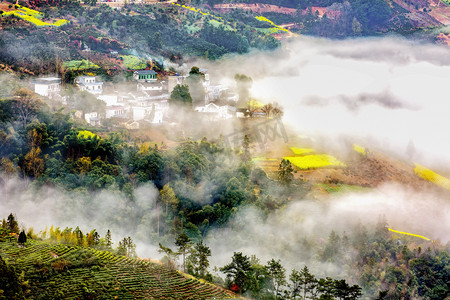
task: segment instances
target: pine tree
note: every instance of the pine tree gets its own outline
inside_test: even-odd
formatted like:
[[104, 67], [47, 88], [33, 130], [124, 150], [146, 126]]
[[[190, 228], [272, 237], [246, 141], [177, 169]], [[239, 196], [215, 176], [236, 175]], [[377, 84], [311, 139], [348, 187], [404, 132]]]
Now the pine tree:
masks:
[[7, 219], [7, 229], [11, 231], [13, 233], [19, 233], [19, 229], [18, 222], [17, 222], [15, 217], [11, 212]]
[[113, 248], [112, 247], [111, 232], [108, 228], [106, 235], [105, 234], [105, 238], [106, 248], [109, 249]]
[[294, 174], [294, 169], [291, 162], [288, 160], [282, 159], [282, 160], [279, 166], [278, 173], [278, 180], [283, 184], [287, 185], [291, 183], [294, 177], [293, 172]]

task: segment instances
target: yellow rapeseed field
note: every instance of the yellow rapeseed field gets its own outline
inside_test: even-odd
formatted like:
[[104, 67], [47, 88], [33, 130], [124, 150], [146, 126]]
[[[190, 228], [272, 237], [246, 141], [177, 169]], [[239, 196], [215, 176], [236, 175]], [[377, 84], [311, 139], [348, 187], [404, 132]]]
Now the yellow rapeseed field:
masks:
[[415, 164], [415, 170], [414, 168], [415, 174], [416, 174], [422, 178], [435, 184], [448, 190], [450, 190], [450, 180], [445, 177], [438, 174], [416, 163]]
[[19, 5], [17, 5], [18, 9], [14, 11], [5, 12], [1, 15], [9, 16], [7, 15], [12, 15], [16, 16], [37, 26], [60, 26], [70, 22], [65, 19], [61, 19], [53, 23], [49, 23], [39, 20], [42, 16], [40, 12], [35, 10], [30, 9]]
[[301, 169], [309, 169], [334, 166], [337, 167], [345, 167], [346, 165], [333, 156], [324, 154], [319, 154], [317, 155], [309, 155], [294, 157], [284, 157], [284, 159], [289, 160], [292, 164]]
[[315, 152], [315, 150], [311, 148], [305, 148], [291, 147], [291, 149], [295, 155], [302, 155], [310, 153]]

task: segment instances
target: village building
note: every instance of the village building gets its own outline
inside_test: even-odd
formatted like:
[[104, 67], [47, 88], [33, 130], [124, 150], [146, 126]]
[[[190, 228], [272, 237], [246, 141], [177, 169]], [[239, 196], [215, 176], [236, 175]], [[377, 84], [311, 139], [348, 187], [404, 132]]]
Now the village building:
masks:
[[116, 94], [106, 94], [108, 95], [103, 94], [105, 95], [100, 95], [96, 98], [103, 101], [104, 103], [105, 101], [106, 106], [114, 106], [118, 105], [119, 101], [119, 96]]
[[231, 118], [235, 116], [236, 114], [236, 108], [228, 105], [220, 106], [213, 103], [210, 103], [204, 106], [199, 106], [195, 108], [195, 112], [196, 111], [203, 114], [209, 118], [211, 120], [223, 120]]
[[170, 95], [166, 93], [157, 93], [155, 96], [147, 92], [135, 92], [127, 94], [131, 97], [129, 98], [128, 103], [130, 106], [131, 114], [132, 121], [139, 121], [143, 120], [149, 123], [154, 124], [161, 124], [164, 118], [167, 114], [169, 109], [169, 101]]
[[85, 113], [84, 117], [87, 123], [91, 125], [92, 126], [97, 126], [101, 125], [101, 120], [100, 122], [99, 114], [96, 112], [88, 112], [90, 113]]
[[155, 71], [151, 70], [138, 70], [140, 71], [135, 71], [133, 74], [133, 78], [138, 81], [141, 82], [156, 82], [157, 80], [157, 74]]
[[147, 107], [133, 106], [132, 109], [132, 115], [133, 113], [132, 120], [135, 121], [139, 121], [144, 120], [152, 124], [162, 124], [163, 122], [164, 114], [164, 110], [157, 104], [159, 103], [154, 103], [151, 107]]
[[139, 91], [146, 92], [162, 92], [163, 88], [162, 84], [159, 82], [138, 82], [137, 86], [137, 90]]
[[80, 76], [76, 78], [76, 83], [80, 90], [82, 91], [86, 91], [96, 95], [102, 94], [103, 90], [103, 82], [98, 82], [94, 76]]
[[105, 109], [105, 114], [106, 119], [113, 118], [111, 117], [122, 118], [127, 118], [128, 109], [124, 106], [120, 106], [119, 105], [115, 106], [107, 106]]
[[48, 77], [46, 78], [39, 78], [32, 81], [34, 85], [34, 89], [37, 94], [50, 98], [54, 98], [56, 96], [60, 96], [61, 88], [61, 79], [56, 77]]

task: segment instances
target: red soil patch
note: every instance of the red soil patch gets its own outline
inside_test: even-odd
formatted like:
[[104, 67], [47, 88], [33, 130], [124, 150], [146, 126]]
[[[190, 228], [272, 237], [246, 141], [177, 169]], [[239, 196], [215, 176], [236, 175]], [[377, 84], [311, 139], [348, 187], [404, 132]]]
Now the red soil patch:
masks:
[[218, 4], [214, 5], [214, 9], [220, 12], [228, 12], [234, 9], [250, 10], [250, 11], [258, 13], [269, 12], [273, 12], [285, 14], [295, 14], [297, 10], [292, 8], [288, 8], [274, 5], [264, 4], [257, 3], [257, 4], [232, 3], [231, 3], [226, 3], [228, 4]]

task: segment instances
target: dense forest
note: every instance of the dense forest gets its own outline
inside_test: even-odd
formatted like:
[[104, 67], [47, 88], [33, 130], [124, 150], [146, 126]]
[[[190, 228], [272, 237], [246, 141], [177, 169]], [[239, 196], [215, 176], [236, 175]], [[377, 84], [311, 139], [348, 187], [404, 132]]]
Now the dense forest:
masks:
[[[195, 14], [176, 6], [157, 6], [127, 5], [121, 12], [104, 5], [97, 7], [84, 6], [76, 2], [58, 2], [53, 7], [41, 1], [34, 6], [41, 10], [45, 18], [67, 18], [72, 22], [59, 28], [41, 28], [30, 26], [14, 16], [2, 17], [1, 22], [3, 29], [0, 34], [1, 56], [2, 63], [12, 66], [17, 71], [26, 70], [31, 74], [38, 74], [47, 72], [60, 73], [71, 81], [75, 76], [62, 65], [64, 61], [84, 59], [82, 50], [89, 49], [101, 54], [108, 54], [112, 51], [117, 51], [121, 54], [138, 54], [143, 57], [149, 56], [169, 58], [175, 61], [187, 57], [201, 56], [211, 59], [216, 59], [228, 53], [246, 53], [252, 48], [263, 49], [273, 49], [279, 47], [279, 42], [270, 35], [256, 31], [246, 24], [238, 22], [235, 30], [226, 23], [210, 25], [211, 18], [202, 18]], [[102, 71], [109, 77], [116, 75], [118, 62], [114, 59], [107, 59], [100, 55], [97, 59], [102, 62]], [[96, 56], [93, 52], [87, 59], [96, 61]], [[195, 32], [190, 32], [191, 28], [195, 28]]]

